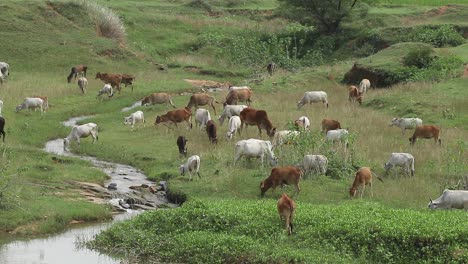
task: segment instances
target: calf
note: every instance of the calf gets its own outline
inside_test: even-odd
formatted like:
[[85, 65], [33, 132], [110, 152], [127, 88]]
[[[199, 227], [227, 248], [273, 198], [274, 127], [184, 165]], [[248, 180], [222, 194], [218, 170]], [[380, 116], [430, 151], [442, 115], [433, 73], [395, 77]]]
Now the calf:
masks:
[[22, 104], [18, 105], [16, 108], [16, 112], [18, 112], [21, 110], [26, 109], [29, 111], [31, 110], [29, 109], [34, 109], [38, 108], [41, 110], [41, 114], [43, 112], [43, 108], [44, 102], [41, 98], [32, 98], [28, 97], [30, 98], [25, 98]]
[[214, 105], [214, 102], [218, 103], [218, 101], [216, 101], [215, 97], [212, 96], [204, 93], [200, 94], [193, 94], [190, 98], [187, 108], [191, 109], [193, 107], [198, 108], [198, 106], [208, 105], [212, 107], [214, 111], [214, 112], [216, 116], [216, 109]]
[[441, 145], [440, 132], [440, 127], [438, 127], [431, 125], [423, 125], [421, 126], [417, 126], [411, 138], [409, 138], [410, 143], [412, 146], [416, 142], [417, 138], [422, 138], [427, 139], [434, 138], [435, 143], [439, 142], [439, 145]]
[[313, 91], [309, 92], [305, 92], [301, 100], [299, 101], [298, 102], [297, 106], [298, 110], [304, 105], [318, 102], [322, 102], [328, 109], [328, 106], [327, 93], [323, 91]]
[[277, 203], [277, 207], [281, 223], [284, 221], [289, 235], [291, 235], [293, 231], [293, 224], [292, 222], [296, 205], [294, 201], [287, 194], [283, 193]]
[[272, 146], [270, 141], [265, 141], [257, 139], [250, 139], [246, 140], [242, 140], [237, 142], [235, 146], [236, 157], [235, 158], [234, 165], [242, 156], [251, 157], [260, 157], [262, 166], [263, 166], [264, 155], [267, 155], [270, 161], [271, 166], [276, 166], [277, 162], [277, 159], [272, 150]]
[[362, 102], [362, 96], [359, 92], [357, 87], [355, 86], [350, 86], [349, 89], [349, 95], [348, 100], [351, 102], [355, 102], [357, 101], [361, 106]]
[[275, 189], [279, 186], [283, 187], [283, 185], [295, 185], [295, 194], [299, 194], [300, 190], [299, 185], [299, 181], [303, 175], [303, 172], [299, 168], [292, 166], [287, 166], [285, 167], [274, 167], [271, 171], [270, 175], [268, 178], [261, 182], [260, 187], [262, 197], [264, 196], [265, 192], [272, 188], [272, 192], [274, 193]]
[[200, 158], [198, 155], [194, 155], [190, 157], [189, 157], [185, 164], [180, 165], [179, 167], [180, 175], [184, 176], [188, 171], [189, 175], [189, 180], [192, 180], [192, 173], [196, 172], [199, 178], [201, 178], [200, 173], [199, 175], [200, 162]]
[[88, 83], [87, 79], [84, 77], [80, 77], [79, 79], [78, 77], [78, 81], [77, 83], [82, 93], [82, 94], [86, 94], [86, 90]]
[[222, 125], [224, 121], [225, 118], [228, 118], [228, 120], [233, 116], [239, 116], [241, 111], [248, 107], [245, 105], [226, 105], [220, 117], [219, 118], [220, 125]]
[[227, 137], [228, 139], [232, 139], [233, 135], [237, 132], [236, 131], [240, 134], [241, 122], [240, 117], [236, 116], [231, 116], [229, 120], [228, 127]]
[[211, 120], [209, 120], [206, 124], [206, 132], [208, 136], [209, 140], [212, 144], [217, 144], [217, 134], [216, 127], [215, 123]]
[[370, 88], [371, 84], [369, 80], [368, 79], [364, 79], [360, 82], [359, 87], [359, 95], [361, 95], [366, 92]]
[[79, 145], [80, 143], [80, 138], [85, 138], [91, 135], [93, 138], [93, 145], [98, 139], [98, 126], [94, 123], [87, 123], [82, 125], [76, 126], [73, 127], [69, 135], [65, 138], [64, 139], [64, 150], [66, 150], [71, 141], [76, 140]]
[[124, 125], [126, 125], [130, 124], [131, 126], [131, 130], [134, 130], [134, 125], [139, 122], [143, 124], [143, 127], [145, 127], [145, 123], [144, 114], [142, 111], [135, 111], [137, 112], [133, 113], [129, 116], [124, 118]]
[[177, 107], [173, 104], [171, 96], [167, 93], [152, 93], [141, 100], [142, 107], [143, 106], [147, 105], [160, 104], [169, 104], [175, 108]]
[[206, 127], [207, 122], [211, 120], [211, 117], [209, 111], [205, 109], [197, 109], [195, 115], [195, 120], [198, 127], [199, 124], [200, 129]]
[[414, 158], [411, 154], [407, 153], [391, 153], [389, 160], [384, 164], [384, 168], [387, 173], [390, 169], [391, 169], [396, 166], [404, 168], [408, 175], [411, 171], [411, 176], [414, 176], [415, 169], [414, 166]]
[[468, 210], [468, 191], [464, 190], [451, 190], [445, 189], [440, 197], [435, 200], [430, 199], [430, 201], [428, 205], [428, 208], [433, 209], [463, 209]]
[[179, 136], [177, 139], [177, 145], [179, 150], [179, 154], [185, 156], [187, 155], [187, 149], [186, 144], [188, 140], [183, 136]]
[[224, 106], [229, 105], [237, 105], [239, 101], [240, 102], [245, 102], [249, 107], [251, 103], [251, 100], [252, 92], [249, 87], [248, 89], [245, 88], [241, 89], [236, 89], [230, 90], [230, 91], [227, 95], [224, 103], [223, 104]]
[[412, 129], [418, 126], [421, 126], [423, 122], [420, 118], [393, 118], [390, 124], [390, 126], [396, 126], [401, 128], [402, 134], [404, 134], [406, 129]]
[[328, 164], [328, 160], [326, 156], [322, 155], [305, 155], [303, 160], [303, 164], [302, 165], [304, 169], [304, 172], [307, 174], [311, 172], [318, 172], [324, 175], [325, 175], [327, 170]]
[[334, 130], [341, 129], [341, 126], [339, 122], [335, 120], [329, 119], [323, 119], [321, 123], [321, 131], [326, 134], [329, 130]]
[[106, 84], [110, 84], [112, 87], [113, 88], [118, 90], [120, 94], [121, 87], [120, 87], [122, 80], [122, 75], [118, 74], [107, 73], [103, 73], [97, 72], [95, 79], [100, 79]]
[[159, 116], [156, 117], [155, 124], [156, 125], [160, 123], [167, 123], [171, 124], [172, 122], [177, 128], [177, 123], [184, 121], [189, 125], [189, 128], [192, 128], [191, 117], [191, 112], [190, 108], [185, 107], [187, 108], [182, 109], [178, 109], [170, 111], [163, 115]]
[[301, 127], [306, 130], [309, 130], [310, 126], [310, 122], [308, 118], [305, 116], [301, 116], [301, 117], [294, 121], [295, 126], [299, 128], [301, 128]]
[[244, 125], [245, 125], [247, 130], [247, 125], [257, 125], [259, 132], [260, 137], [261, 135], [261, 130], [262, 128], [266, 130], [268, 136], [271, 138], [273, 137], [277, 129], [273, 127], [271, 122], [268, 118], [266, 111], [262, 110], [258, 110], [251, 108], [247, 108], [243, 109], [240, 114], [241, 124], [241, 131]]
[[5, 136], [6, 134], [4, 130], [5, 123], [5, 119], [4, 118], [0, 116], [0, 135], [4, 136], [3, 137], [3, 142], [5, 142]]
[[105, 84], [99, 91], [97, 96], [95, 97], [97, 98], [101, 96], [103, 94], [108, 94], [108, 98], [112, 97], [114, 95], [112, 85], [110, 84]]
[[[359, 186], [363, 186], [360, 192], [360, 198], [362, 198], [365, 190], [366, 185], [369, 185], [371, 190], [371, 197], [373, 197], [372, 184], [372, 173], [370, 168], [368, 167], [362, 167], [356, 171], [354, 182], [349, 190], [350, 195], [352, 198], [356, 196]], [[383, 182], [383, 180], [379, 177], [377, 177], [377, 178]]]

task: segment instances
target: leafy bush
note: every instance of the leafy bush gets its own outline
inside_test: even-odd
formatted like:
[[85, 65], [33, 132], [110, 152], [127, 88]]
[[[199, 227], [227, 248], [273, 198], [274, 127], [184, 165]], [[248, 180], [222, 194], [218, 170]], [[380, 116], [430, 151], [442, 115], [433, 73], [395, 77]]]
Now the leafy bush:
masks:
[[146, 212], [127, 222], [119, 223], [100, 234], [90, 243], [90, 247], [108, 250], [115, 250], [119, 253], [129, 254], [138, 249], [137, 253], [139, 257], [157, 258], [163, 261], [191, 263], [229, 263], [233, 262], [254, 263], [355, 263], [358, 258], [370, 262], [401, 263], [429, 262], [433, 263], [462, 262], [468, 261], [468, 230], [466, 226], [466, 213], [459, 211], [442, 211], [389, 209], [374, 203], [351, 203], [339, 205], [328, 205], [304, 204], [299, 202], [294, 220], [295, 233], [288, 237], [278, 219], [275, 200], [218, 200], [191, 201], [177, 209]]
[[409, 67], [413, 66], [419, 68], [426, 68], [430, 66], [434, 58], [432, 55], [433, 51], [431, 48], [427, 47], [420, 47], [422, 48], [411, 50], [403, 59], [403, 63], [404, 65]]
[[415, 29], [406, 34], [401, 34], [399, 38], [399, 42], [421, 42], [430, 44], [435, 47], [453, 46], [457, 46], [466, 42], [462, 35], [459, 34], [452, 25], [442, 25], [437, 27], [431, 26], [422, 26]]

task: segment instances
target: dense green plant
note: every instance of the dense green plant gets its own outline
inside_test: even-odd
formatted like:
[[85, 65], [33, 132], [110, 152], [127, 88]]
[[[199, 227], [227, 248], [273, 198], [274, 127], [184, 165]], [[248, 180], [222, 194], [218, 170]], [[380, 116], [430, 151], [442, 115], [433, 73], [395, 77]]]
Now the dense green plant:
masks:
[[409, 51], [407, 55], [403, 58], [403, 63], [404, 65], [409, 67], [413, 66], [419, 68], [425, 68], [429, 67], [434, 59], [433, 55], [432, 57], [433, 51], [431, 48], [423, 46], [423, 47]]
[[442, 25], [440, 26], [422, 26], [415, 29], [406, 34], [401, 34], [398, 39], [401, 42], [421, 42], [425, 43], [430, 44], [435, 47], [453, 46], [457, 46], [465, 43], [465, 39], [455, 29], [452, 25]]

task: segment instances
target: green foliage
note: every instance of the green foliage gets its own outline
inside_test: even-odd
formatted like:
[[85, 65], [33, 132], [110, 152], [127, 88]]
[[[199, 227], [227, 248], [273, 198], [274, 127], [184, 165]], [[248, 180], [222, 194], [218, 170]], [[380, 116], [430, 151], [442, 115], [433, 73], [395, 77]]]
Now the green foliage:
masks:
[[431, 48], [427, 47], [422, 47], [422, 48], [409, 51], [407, 55], [403, 58], [403, 63], [404, 65], [409, 67], [413, 66], [422, 69], [420, 68], [425, 68], [429, 67], [434, 59], [433, 55], [432, 57], [433, 51]]
[[138, 247], [137, 257], [157, 258], [163, 261], [181, 261], [189, 263], [226, 263], [233, 259], [243, 259], [249, 263], [307, 263], [338, 262], [343, 263], [354, 262], [360, 258], [365, 258], [367, 262], [404, 263], [425, 261], [436, 263], [444, 263], [452, 261], [462, 262], [468, 260], [466, 255], [455, 256], [454, 252], [466, 250], [468, 246], [468, 229], [466, 229], [466, 215], [462, 212], [398, 210], [386, 208], [374, 203], [364, 203], [327, 206], [307, 204], [299, 202], [294, 220], [295, 232], [290, 238], [285, 235], [284, 226], [278, 220], [275, 200], [216, 200], [192, 201], [177, 209], [147, 212], [128, 222], [117, 224], [97, 236], [91, 244], [95, 248], [111, 250], [128, 254]]
[[430, 44], [434, 47], [457, 46], [465, 43], [465, 39], [455, 29], [452, 25], [441, 25], [439, 26], [422, 26], [418, 27], [411, 31], [407, 34], [403, 34], [399, 36], [398, 41], [403, 42], [420, 42]]

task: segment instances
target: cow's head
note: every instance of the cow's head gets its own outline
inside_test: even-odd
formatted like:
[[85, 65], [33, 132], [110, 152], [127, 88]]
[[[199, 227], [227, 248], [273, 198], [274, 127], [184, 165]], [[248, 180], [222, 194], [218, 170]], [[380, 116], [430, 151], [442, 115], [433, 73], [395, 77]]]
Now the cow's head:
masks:
[[19, 112], [22, 108], [22, 104], [21, 104], [17, 106], [15, 110], [15, 112]]
[[384, 164], [384, 169], [387, 171], [393, 167], [391, 164], [387, 163]]
[[144, 106], [148, 104], [149, 104], [149, 97], [146, 97], [141, 100], [141, 105]]
[[102, 78], [101, 77], [101, 73], [99, 72], [97, 72], [95, 78], [96, 79]]
[[357, 188], [353, 187], [352, 186], [349, 190], [349, 191], [351, 198], [355, 197], [355, 196], [357, 193]]
[[66, 151], [69, 144], [69, 140], [66, 138], [63, 139], [64, 147], [64, 151]]
[[278, 162], [278, 158], [277, 157], [273, 155], [270, 159], [270, 164], [272, 167], [276, 166]]
[[410, 145], [414, 145], [414, 144], [416, 140], [416, 138], [414, 137], [410, 137], [409, 139]]
[[274, 136], [276, 132], [276, 128], [272, 128], [271, 130], [267, 130], [267, 134], [270, 138], [274, 137]]
[[155, 125], [157, 125], [158, 124], [166, 121], [164, 116], [157, 116], [155, 121]]
[[390, 124], [388, 125], [390, 126], [394, 126], [392, 125], [398, 126], [401, 120], [401, 118], [393, 118]]
[[265, 192], [271, 187], [267, 184], [266, 185], [266, 181], [262, 181], [260, 184], [261, 195], [259, 196], [264, 197]]
[[430, 202], [429, 201], [428, 208], [431, 209], [436, 209], [438, 208], [438, 204], [434, 202], [431, 198], [429, 198]]
[[131, 117], [124, 117], [124, 125], [132, 124], [131, 123]]

